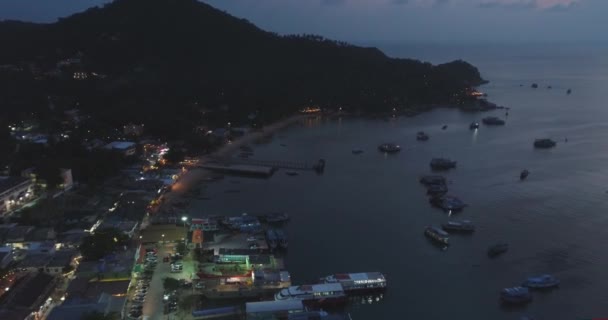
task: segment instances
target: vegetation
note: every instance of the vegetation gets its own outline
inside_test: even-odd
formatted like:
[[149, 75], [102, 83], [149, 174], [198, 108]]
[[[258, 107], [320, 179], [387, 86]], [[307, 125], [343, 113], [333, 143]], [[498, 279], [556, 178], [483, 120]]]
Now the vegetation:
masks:
[[[310, 105], [366, 112], [383, 112], [397, 108], [401, 110], [439, 103], [462, 103], [465, 89], [483, 82], [475, 67], [461, 60], [436, 66], [415, 60], [389, 58], [377, 49], [359, 47], [311, 35], [282, 36], [261, 30], [246, 20], [238, 19], [195, 0], [117, 0], [100, 8], [93, 8], [51, 24], [35, 24], [11, 22], [0, 23], [0, 40], [4, 49], [0, 51], [0, 65], [15, 65], [15, 69], [0, 71], [2, 113], [32, 114], [41, 119], [49, 118], [48, 97], [62, 97], [56, 108], [79, 108], [88, 112], [98, 121], [116, 127], [129, 122], [145, 123], [146, 133], [172, 139], [181, 139], [192, 135], [194, 128], [199, 125], [224, 126], [229, 122], [235, 125], [254, 122], [268, 122]], [[79, 56], [81, 61], [71, 66], [57, 67], [58, 61]], [[90, 73], [88, 80], [76, 81], [71, 75], [75, 70]], [[31, 70], [32, 63], [41, 71]], [[54, 71], [49, 76], [42, 71]]]
[[163, 284], [165, 291], [171, 292], [179, 289], [180, 285], [180, 284], [179, 280], [172, 278], [167, 277], [163, 279]]
[[105, 228], [107, 229], [97, 230], [92, 234], [86, 237], [80, 247], [80, 251], [86, 261], [95, 261], [101, 259], [114, 252], [119, 248], [127, 245], [129, 238], [119, 230], [112, 228]]

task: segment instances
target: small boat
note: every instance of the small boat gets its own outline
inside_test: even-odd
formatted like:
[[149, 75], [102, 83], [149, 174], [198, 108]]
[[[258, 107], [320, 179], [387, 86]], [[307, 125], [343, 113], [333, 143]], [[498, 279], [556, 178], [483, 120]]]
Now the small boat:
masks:
[[540, 148], [544, 149], [551, 148], [556, 146], [556, 142], [550, 139], [536, 139], [534, 142], [534, 147], [536, 148]]
[[531, 86], [531, 88], [535, 88], [534, 89], [538, 88], [538, 84], [537, 83], [533, 83]]
[[470, 220], [463, 220], [461, 221], [448, 221], [447, 223], [443, 224], [442, 225], [443, 230], [448, 231], [460, 232], [467, 233], [471, 233], [475, 231], [475, 227]]
[[353, 149], [352, 152], [352, 154], [357, 155], [362, 154], [364, 151], [360, 149]]
[[534, 277], [529, 277], [521, 286], [534, 289], [543, 289], [556, 287], [560, 285], [560, 280], [553, 276], [549, 274], [545, 274]]
[[527, 288], [523, 287], [512, 287], [510, 288], [506, 288], [502, 289], [500, 293], [500, 297], [503, 302], [510, 303], [521, 304], [530, 302], [532, 300], [532, 296]]
[[288, 171], [287, 170], [286, 175], [291, 176], [297, 176], [298, 174], [297, 172], [293, 171]]
[[520, 173], [520, 180], [525, 180], [529, 174], [529, 171], [525, 169]]
[[445, 170], [449, 169], [457, 167], [456, 166], [457, 162], [446, 158], [434, 158], [430, 161], [430, 165], [433, 170]]
[[434, 185], [444, 185], [446, 184], [446, 180], [443, 176], [437, 175], [427, 175], [429, 176], [424, 176], [420, 178], [419, 182], [427, 186]]
[[437, 227], [431, 226], [427, 226], [424, 232], [425, 235], [432, 240], [436, 242], [441, 244], [448, 245], [449, 243], [449, 234], [441, 229]]
[[465, 208], [467, 205], [458, 198], [452, 196], [448, 196], [444, 195], [445, 196], [433, 197], [429, 200], [431, 204], [442, 209], [446, 211], [459, 211]]
[[442, 128], [442, 130], [445, 130], [449, 127], [447, 125], [443, 125]]
[[487, 125], [505, 125], [506, 122], [500, 118], [491, 116], [492, 117], [486, 117], [482, 119], [482, 122]]
[[240, 149], [240, 150], [244, 152], [253, 153], [253, 148], [249, 146], [245, 145], [238, 148]]
[[279, 245], [282, 249], [287, 249], [288, 247], [288, 240], [286, 235], [282, 229], [275, 229], [274, 232], [277, 237]]
[[282, 143], [279, 145], [282, 147], [287, 147], [287, 145]]
[[550, 85], [546, 87], [548, 88], [546, 89], [552, 89], [552, 86]]
[[472, 130], [478, 129], [480, 125], [478, 122], [472, 122], [469, 127]]
[[429, 138], [429, 136], [425, 133], [421, 131], [417, 133], [416, 138], [419, 141], [427, 141]]
[[288, 214], [282, 213], [272, 213], [262, 216], [262, 219], [266, 221], [268, 223], [280, 223], [289, 221], [290, 218]]
[[567, 95], [570, 95], [572, 92], [572, 90], [570, 89], [567, 90]]
[[434, 184], [432, 185], [428, 185], [427, 190], [427, 195], [436, 196], [440, 196], [446, 194], [448, 191], [448, 189], [446, 185], [444, 184]]
[[502, 254], [508, 251], [509, 247], [508, 244], [504, 243], [497, 243], [497, 244], [490, 246], [487, 251], [488, 256], [492, 258]]
[[276, 249], [278, 244], [278, 241], [276, 233], [271, 229], [270, 229], [266, 231], [266, 237], [269, 248], [272, 250]]
[[399, 145], [389, 143], [386, 143], [382, 144], [377, 148], [381, 151], [387, 153], [396, 153], [400, 151], [401, 149]]

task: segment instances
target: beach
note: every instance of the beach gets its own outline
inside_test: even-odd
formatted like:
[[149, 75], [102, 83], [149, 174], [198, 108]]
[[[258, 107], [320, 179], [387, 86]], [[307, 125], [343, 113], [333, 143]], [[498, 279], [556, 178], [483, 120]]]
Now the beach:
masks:
[[228, 157], [239, 150], [243, 146], [248, 145], [264, 137], [271, 135], [279, 130], [312, 116], [308, 115], [297, 114], [273, 123], [264, 127], [258, 131], [251, 131], [240, 137], [222, 146], [217, 150], [209, 154], [198, 157], [196, 164], [192, 165], [192, 168], [184, 172], [174, 184], [171, 190], [162, 196], [161, 200], [162, 206], [170, 207], [174, 202], [183, 200], [183, 195], [191, 188], [199, 184], [205, 179], [210, 177], [211, 172], [203, 169], [197, 168], [198, 165], [215, 158]]

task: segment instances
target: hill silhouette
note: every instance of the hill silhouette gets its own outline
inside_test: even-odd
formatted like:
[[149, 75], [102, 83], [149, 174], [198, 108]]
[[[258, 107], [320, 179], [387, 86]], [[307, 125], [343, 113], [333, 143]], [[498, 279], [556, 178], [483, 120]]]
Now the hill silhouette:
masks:
[[[77, 101], [79, 107], [108, 122], [120, 124], [132, 121], [144, 122], [161, 131], [171, 122], [191, 127], [187, 130], [170, 125], [171, 129], [187, 131], [200, 120], [200, 108], [223, 111], [222, 115], [205, 120], [218, 123], [225, 120], [242, 121], [254, 112], [267, 121], [312, 104], [327, 107], [341, 107], [367, 112], [382, 112], [393, 108], [411, 109], [417, 106], [441, 103], [462, 103], [465, 88], [481, 84], [483, 80], [475, 67], [461, 60], [435, 66], [415, 60], [389, 58], [376, 48], [363, 48], [313, 35], [282, 36], [262, 30], [244, 19], [239, 19], [196, 0], [117, 0], [102, 7], [92, 8], [50, 24], [38, 24], [9, 21], [0, 22], [0, 43], [4, 44], [0, 54], [0, 65], [15, 65], [32, 73], [32, 77], [23, 74], [0, 77], [0, 81], [10, 93], [0, 97], [4, 109], [47, 106], [46, 96], [70, 97], [69, 102]], [[95, 75], [86, 81], [75, 81], [69, 76], [51, 78], [38, 74], [57, 69], [57, 62], [71, 57], [80, 57], [80, 62], [73, 68]]]

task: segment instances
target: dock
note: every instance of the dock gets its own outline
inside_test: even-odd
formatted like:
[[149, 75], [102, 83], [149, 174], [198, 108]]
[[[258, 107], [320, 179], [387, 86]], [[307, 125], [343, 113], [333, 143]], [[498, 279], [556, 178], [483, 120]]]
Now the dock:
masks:
[[199, 166], [201, 168], [216, 172], [226, 173], [228, 174], [245, 175], [265, 177], [269, 177], [277, 170], [274, 167], [244, 164], [222, 163], [216, 162], [206, 163]]
[[[235, 158], [216, 158], [212, 163], [220, 164], [224, 166], [229, 166], [233, 167], [238, 166], [254, 167], [258, 168], [263, 167], [277, 169], [302, 170], [313, 170], [319, 173], [323, 173], [325, 166], [325, 159], [320, 159], [315, 163], [300, 161], [284, 161], [262, 160], [253, 159]], [[203, 169], [206, 165], [202, 165]]]

